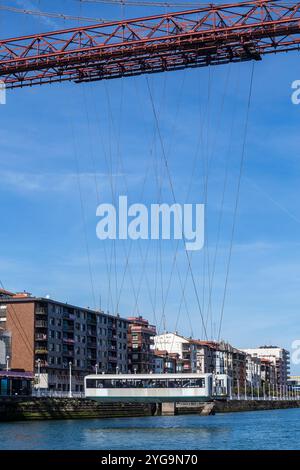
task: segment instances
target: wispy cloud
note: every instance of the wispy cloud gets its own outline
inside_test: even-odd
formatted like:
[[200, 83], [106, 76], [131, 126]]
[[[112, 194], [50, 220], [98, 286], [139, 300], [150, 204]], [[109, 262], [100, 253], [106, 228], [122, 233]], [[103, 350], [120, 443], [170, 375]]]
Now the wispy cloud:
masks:
[[0, 171], [1, 184], [2, 188], [20, 192], [46, 192], [50, 191], [61, 192], [65, 191], [77, 184], [79, 180], [82, 185], [90, 184], [95, 181], [95, 177], [103, 188], [103, 184], [108, 185], [108, 175], [103, 173], [89, 173], [87, 172], [78, 174], [74, 173], [42, 173], [5, 171]]
[[[17, 4], [28, 10], [40, 11], [40, 10], [32, 1], [28, 0], [17, 0]], [[39, 17], [42, 22], [48, 26], [49, 26], [54, 29], [57, 29], [59, 26], [56, 22], [45, 16], [40, 16], [42, 17]]]
[[96, 172], [82, 172], [78, 173], [70, 172], [62, 172], [58, 173], [54, 172], [28, 172], [8, 170], [0, 170], [1, 187], [0, 189], [9, 190], [17, 192], [63, 192], [68, 191], [75, 186], [80, 184], [82, 190], [87, 189], [96, 188], [96, 183], [103, 196], [103, 191], [110, 196], [111, 194], [111, 180], [115, 182], [117, 178], [121, 180], [126, 177], [127, 182], [134, 184], [139, 183], [143, 178], [139, 175], [131, 175], [120, 173], [112, 173], [112, 174]]

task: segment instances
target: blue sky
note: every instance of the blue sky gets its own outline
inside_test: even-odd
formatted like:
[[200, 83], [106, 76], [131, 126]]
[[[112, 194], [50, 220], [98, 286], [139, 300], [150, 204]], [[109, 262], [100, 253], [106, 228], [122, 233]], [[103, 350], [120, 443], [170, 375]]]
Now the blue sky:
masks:
[[[31, 292], [90, 307], [97, 306], [125, 316], [139, 313], [169, 330], [176, 328], [183, 334], [203, 337], [199, 309], [190, 275], [187, 281], [185, 293], [186, 302], [180, 310], [182, 287], [186, 277], [187, 263], [182, 245], [178, 248], [176, 268], [170, 277], [176, 246], [175, 242], [103, 242], [96, 238], [96, 207], [99, 202], [110, 202], [120, 194], [127, 194], [130, 202], [157, 203], [159, 190], [156, 180], [162, 178], [162, 201], [172, 203], [172, 196], [162, 162], [162, 152], [156, 129], [146, 78], [141, 77], [82, 85], [67, 83], [8, 92], [7, 105], [0, 108], [1, 118], [1, 185], [0, 278], [7, 289]], [[299, 54], [292, 53], [266, 57], [254, 65], [254, 77], [244, 167], [221, 337], [241, 348], [273, 343], [291, 349], [292, 340], [299, 339], [300, 278], [299, 137], [300, 107], [291, 104], [291, 83], [299, 78]], [[156, 75], [148, 78], [151, 89], [178, 202], [203, 203], [204, 199], [205, 162], [211, 158], [206, 206], [206, 232], [205, 249], [192, 255], [192, 265], [202, 311], [206, 319], [209, 336], [215, 337], [219, 323], [244, 133], [246, 111], [252, 63], [245, 63]], [[160, 11], [149, 9], [90, 4], [75, 1], [8, 1], [4, 4], [16, 7], [111, 19]], [[70, 26], [73, 22], [14, 14], [1, 11], [1, 38]], [[209, 284], [216, 247], [218, 221], [222, 212], [222, 222], [209, 308]], [[226, 167], [228, 161], [228, 178], [223, 209], [221, 203]], [[124, 284], [121, 289], [127, 257], [128, 263]], [[300, 372], [295, 365], [292, 371]]]

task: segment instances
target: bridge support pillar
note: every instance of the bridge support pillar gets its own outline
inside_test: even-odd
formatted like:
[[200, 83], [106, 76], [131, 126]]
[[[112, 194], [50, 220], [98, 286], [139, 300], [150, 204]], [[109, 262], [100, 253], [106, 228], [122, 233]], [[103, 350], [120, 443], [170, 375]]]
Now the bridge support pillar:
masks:
[[174, 402], [163, 402], [161, 406], [161, 412], [162, 416], [172, 416], [176, 415], [176, 403]]

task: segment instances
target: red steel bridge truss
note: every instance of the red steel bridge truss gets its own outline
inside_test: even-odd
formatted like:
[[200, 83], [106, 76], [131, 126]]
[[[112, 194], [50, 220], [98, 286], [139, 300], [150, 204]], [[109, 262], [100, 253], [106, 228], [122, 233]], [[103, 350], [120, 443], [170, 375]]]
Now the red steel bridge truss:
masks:
[[10, 88], [65, 81], [83, 82], [137, 75], [147, 73], [177, 70], [189, 67], [197, 67], [260, 59], [265, 54], [291, 51], [300, 49], [300, 2], [258, 1], [206, 6], [198, 9], [104, 23], [20, 37], [0, 40], [0, 79]]

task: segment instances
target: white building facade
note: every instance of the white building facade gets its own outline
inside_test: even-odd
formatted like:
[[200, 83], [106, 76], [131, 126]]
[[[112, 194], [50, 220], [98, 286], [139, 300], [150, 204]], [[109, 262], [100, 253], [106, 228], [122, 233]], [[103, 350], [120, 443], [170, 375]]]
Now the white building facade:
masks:
[[286, 386], [289, 374], [290, 364], [289, 353], [286, 349], [274, 346], [261, 346], [263, 347], [256, 348], [244, 349], [244, 351], [254, 357], [257, 357], [261, 359], [266, 359], [274, 365], [276, 374], [276, 381], [277, 385], [282, 386]]
[[155, 349], [165, 351], [169, 353], [174, 353], [178, 354], [183, 363], [183, 372], [192, 373], [197, 373], [197, 345], [192, 341], [186, 338], [175, 333], [165, 333], [165, 334], [154, 336], [154, 343]]

